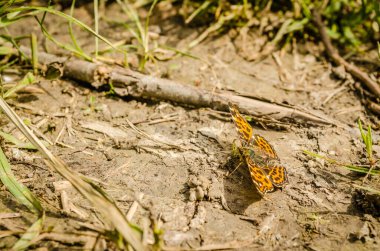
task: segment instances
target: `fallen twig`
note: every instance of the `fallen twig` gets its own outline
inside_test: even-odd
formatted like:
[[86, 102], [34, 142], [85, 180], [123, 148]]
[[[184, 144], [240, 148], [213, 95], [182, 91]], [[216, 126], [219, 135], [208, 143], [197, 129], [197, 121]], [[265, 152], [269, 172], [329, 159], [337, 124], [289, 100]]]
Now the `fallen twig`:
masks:
[[368, 100], [367, 105], [368, 108], [375, 113], [379, 115], [380, 115], [380, 105]]
[[320, 33], [321, 39], [326, 49], [328, 56], [333, 60], [335, 64], [344, 66], [347, 72], [348, 72], [363, 83], [376, 97], [380, 97], [380, 88], [379, 84], [372, 80], [369, 76], [354, 65], [349, 63], [343, 58], [339, 54], [335, 49], [332, 44], [330, 38], [327, 33], [325, 26], [323, 23], [320, 12], [314, 8], [313, 13], [313, 19]]
[[[261, 116], [266, 115], [271, 118], [282, 121], [289, 121], [308, 122], [318, 124], [337, 124], [336, 122], [323, 116], [313, 114], [291, 107], [239, 96], [230, 92], [213, 92], [196, 87], [183, 84], [173, 81], [145, 75], [129, 69], [113, 68], [107, 66], [67, 57], [58, 57], [54, 55], [40, 52], [39, 57], [39, 64], [49, 66], [60, 66], [64, 76], [70, 78], [89, 83], [96, 88], [107, 85], [112, 84], [116, 94], [120, 96], [131, 96], [137, 98], [146, 98], [160, 100], [165, 100], [187, 105], [199, 107], [210, 107], [216, 110], [224, 111], [228, 111], [228, 102], [232, 102], [236, 104], [240, 107], [242, 112], [254, 116]], [[30, 56], [30, 50], [25, 47], [21, 47], [21, 51]]]

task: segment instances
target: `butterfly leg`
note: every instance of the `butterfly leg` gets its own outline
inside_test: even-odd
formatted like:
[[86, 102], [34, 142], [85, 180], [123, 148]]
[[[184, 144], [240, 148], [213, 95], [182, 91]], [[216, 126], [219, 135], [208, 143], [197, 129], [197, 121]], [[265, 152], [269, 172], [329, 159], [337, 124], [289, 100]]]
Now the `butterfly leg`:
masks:
[[227, 174], [227, 177], [233, 174], [241, 165], [242, 164], [244, 163], [241, 161], [240, 162], [233, 171]]

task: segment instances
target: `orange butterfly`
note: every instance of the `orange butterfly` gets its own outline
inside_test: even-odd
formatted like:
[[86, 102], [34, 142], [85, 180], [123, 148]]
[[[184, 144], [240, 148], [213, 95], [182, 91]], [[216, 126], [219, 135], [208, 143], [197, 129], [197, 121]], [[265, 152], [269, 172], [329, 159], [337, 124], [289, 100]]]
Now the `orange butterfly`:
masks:
[[236, 105], [229, 103], [229, 108], [241, 141], [242, 147], [242, 151], [250, 172], [252, 180], [260, 194], [263, 196], [268, 192], [274, 191], [274, 187], [283, 187], [287, 182], [287, 173], [285, 167], [279, 165], [279, 159], [274, 149], [265, 138], [257, 134], [253, 134], [253, 129], [243, 116], [240, 114]]

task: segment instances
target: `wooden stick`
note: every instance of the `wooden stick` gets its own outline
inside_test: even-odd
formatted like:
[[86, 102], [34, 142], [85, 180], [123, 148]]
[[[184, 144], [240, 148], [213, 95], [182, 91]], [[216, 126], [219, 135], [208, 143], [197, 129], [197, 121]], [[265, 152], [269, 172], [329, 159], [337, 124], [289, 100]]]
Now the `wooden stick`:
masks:
[[[146, 75], [127, 69], [116, 67], [112, 68], [104, 65], [85, 61], [73, 58], [61, 57], [41, 52], [39, 55], [39, 62], [41, 65], [54, 66], [60, 65], [63, 70], [63, 76], [88, 83], [97, 88], [112, 83], [116, 94], [123, 97], [130, 96], [137, 98], [141, 98], [170, 101], [186, 105], [198, 107], [208, 107], [222, 111], [228, 111], [228, 101], [232, 102], [238, 105], [243, 113], [255, 116], [265, 116], [282, 121], [289, 121], [305, 123], [336, 125], [338, 123], [326, 117], [297, 109], [293, 107], [271, 103], [246, 97], [238, 96], [230, 92], [213, 92], [203, 89], [169, 80]], [[21, 47], [21, 51], [30, 56], [30, 50], [25, 47]]]
[[318, 29], [323, 43], [326, 49], [328, 56], [333, 60], [335, 64], [344, 66], [347, 72], [351, 74], [365, 85], [376, 97], [380, 97], [380, 88], [379, 84], [372, 80], [369, 76], [354, 65], [349, 63], [343, 58], [339, 54], [335, 49], [332, 44], [330, 38], [327, 33], [325, 26], [323, 23], [320, 12], [314, 8], [313, 13], [313, 20], [316, 25]]

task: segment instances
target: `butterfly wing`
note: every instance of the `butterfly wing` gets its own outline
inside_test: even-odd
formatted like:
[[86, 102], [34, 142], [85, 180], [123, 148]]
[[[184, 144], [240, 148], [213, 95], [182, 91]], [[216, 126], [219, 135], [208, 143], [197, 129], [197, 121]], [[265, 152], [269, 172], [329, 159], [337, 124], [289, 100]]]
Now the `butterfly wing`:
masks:
[[240, 113], [237, 106], [229, 102], [229, 108], [241, 141], [242, 143], [244, 154], [251, 176], [253, 182], [259, 193], [263, 196], [268, 192], [274, 191], [274, 186], [281, 187], [287, 183], [287, 175], [285, 167], [271, 164], [274, 162], [277, 163], [279, 159], [272, 145], [263, 137], [259, 135], [253, 135], [253, 129], [243, 116]]
[[261, 155], [261, 157], [267, 159], [277, 160], [279, 159], [276, 152], [272, 146], [265, 138], [261, 136], [256, 134], [252, 139], [252, 143], [251, 143], [254, 147], [257, 155]]
[[253, 129], [243, 116], [242, 116], [238, 110], [237, 106], [231, 103], [229, 103], [229, 109], [234, 122], [236, 128], [243, 146], [247, 146], [251, 141], [253, 133]]
[[263, 196], [268, 192], [274, 191], [274, 187], [270, 179], [269, 179], [267, 175], [262, 168], [257, 165], [250, 157], [247, 157], [246, 159], [252, 180], [261, 196]]
[[277, 165], [273, 165], [275, 166], [270, 166], [266, 167], [266, 169], [268, 173], [269, 178], [274, 186], [279, 187], [283, 187], [288, 181], [287, 176], [287, 172], [285, 167]]

